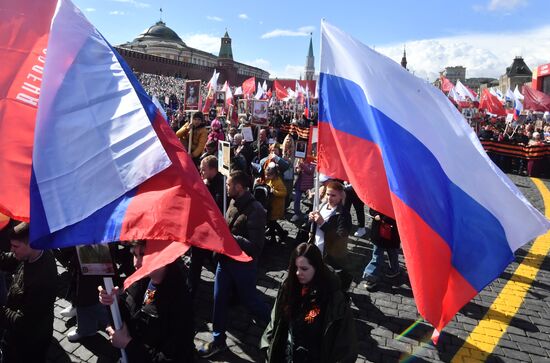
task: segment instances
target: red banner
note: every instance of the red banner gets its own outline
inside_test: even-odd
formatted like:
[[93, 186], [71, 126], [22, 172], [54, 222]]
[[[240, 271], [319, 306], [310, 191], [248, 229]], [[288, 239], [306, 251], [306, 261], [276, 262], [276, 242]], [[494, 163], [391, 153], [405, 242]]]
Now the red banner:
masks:
[[249, 96], [253, 95], [256, 90], [255, 77], [251, 77], [243, 82], [242, 84], [242, 88], [243, 94], [245, 98]]
[[446, 94], [454, 87], [453, 83], [445, 77], [443, 76], [440, 77], [441, 81], [441, 90]]
[[550, 96], [544, 93], [534, 89], [524, 84], [522, 91], [524, 98], [524, 108], [528, 110], [538, 111], [542, 112], [549, 111], [550, 113]]
[[274, 90], [275, 88], [276, 96], [277, 100], [282, 100], [287, 97], [288, 97], [288, 92], [286, 88], [277, 80], [275, 80], [273, 84]]
[[294, 91], [296, 91], [296, 83], [298, 83], [304, 90], [307, 87], [312, 97], [314, 96], [316, 87], [316, 81], [314, 80], [291, 80], [288, 79], [284, 80], [277, 80], [273, 82], [277, 82], [281, 88], [285, 89], [285, 90], [289, 88], [293, 90]]
[[489, 113], [499, 116], [506, 116], [506, 111], [503, 105], [499, 99], [495, 96], [490, 93], [489, 89], [486, 88], [482, 90], [479, 107], [481, 109], [485, 109]]
[[5, 1], [0, 8], [0, 57], [2, 64], [0, 71], [0, 168], [2, 175], [0, 179], [0, 212], [19, 220], [29, 221], [29, 194], [35, 121], [46, 55], [46, 50], [51, 21], [57, 1], [28, 1]]

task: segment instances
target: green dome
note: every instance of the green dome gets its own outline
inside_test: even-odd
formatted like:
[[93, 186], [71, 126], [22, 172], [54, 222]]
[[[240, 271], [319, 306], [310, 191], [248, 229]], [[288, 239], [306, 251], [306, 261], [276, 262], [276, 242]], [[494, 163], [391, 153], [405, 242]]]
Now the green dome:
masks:
[[158, 21], [156, 24], [150, 27], [140, 34], [134, 41], [153, 40], [171, 42], [175, 42], [180, 44], [185, 46], [185, 44], [179, 36], [162, 21]]

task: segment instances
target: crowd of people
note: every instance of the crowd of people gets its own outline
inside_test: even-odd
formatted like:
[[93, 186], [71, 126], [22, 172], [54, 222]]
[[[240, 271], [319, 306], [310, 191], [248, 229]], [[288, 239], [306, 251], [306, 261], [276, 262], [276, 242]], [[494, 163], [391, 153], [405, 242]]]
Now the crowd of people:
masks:
[[[317, 121], [301, 116], [299, 123], [283, 110], [272, 109], [269, 127], [259, 127], [251, 124], [249, 117], [242, 117], [237, 126], [217, 118], [215, 111], [205, 114], [195, 111], [188, 120], [185, 113], [174, 109], [170, 124], [195, 164], [237, 243], [252, 261], [242, 262], [193, 246], [187, 257], [179, 259], [136, 282], [123, 292], [118, 287], [109, 292], [103, 288], [97, 277], [82, 274], [75, 247], [53, 251], [34, 250], [29, 244], [29, 224], [12, 221], [2, 231], [2, 240], [10, 243], [11, 253], [0, 253], [0, 269], [8, 274], [0, 276], [0, 304], [0, 330], [4, 331], [1, 345], [4, 362], [26, 362], [43, 361], [52, 336], [53, 308], [56, 289], [52, 284], [57, 274], [54, 257], [71, 272], [71, 284], [67, 297], [72, 305], [60, 313], [64, 316], [76, 316], [77, 327], [68, 333], [68, 340], [75, 343], [105, 328], [114, 347], [125, 349], [130, 362], [191, 362], [198, 356], [208, 358], [227, 350], [226, 332], [230, 324], [229, 311], [235, 296], [266, 328], [259, 343], [268, 362], [354, 362], [357, 356], [355, 328], [348, 291], [354, 280], [369, 291], [375, 290], [382, 279], [392, 279], [405, 272], [399, 263], [400, 239], [396, 221], [373, 209], [367, 210], [348, 181], [319, 176], [319, 190], [314, 189], [315, 159], [311, 157], [296, 157], [297, 133], [284, 131], [282, 126], [292, 124], [307, 126]], [[279, 289], [274, 306], [269, 306], [256, 288], [258, 268], [265, 244], [286, 245], [292, 250], [285, 279]], [[212, 312], [212, 334], [210, 342], [198, 348], [194, 343], [195, 329], [194, 304], [196, 293], [201, 281], [201, 272], [208, 260], [215, 265]], [[523, 125], [508, 125], [502, 130], [498, 124], [484, 125], [479, 135], [481, 140], [514, 141], [533, 146], [550, 141], [550, 125], [546, 124], [538, 131], [532, 121]], [[116, 265], [118, 284], [141, 265], [147, 241], [133, 241], [110, 245], [110, 252]], [[350, 235], [371, 240], [374, 251], [361, 276], [354, 276], [349, 269], [348, 242]], [[182, 83], [178, 79], [168, 83], [159, 76], [141, 74], [140, 79], [148, 91], [160, 99], [181, 98]], [[231, 173], [225, 180], [218, 169], [218, 140], [230, 142]], [[120, 308], [123, 324], [118, 331], [112, 327], [107, 310], [116, 300]], [[295, 224], [299, 232], [291, 239], [281, 220]], [[244, 127], [251, 127], [254, 139], [247, 141], [242, 133]], [[351, 206], [356, 214], [357, 226], [352, 223]], [[315, 193], [320, 196], [319, 206], [313, 204]], [[366, 211], [370, 217], [370, 229], [366, 222]], [[224, 211], [224, 194], [229, 202]]]
[[[134, 72], [146, 92], [152, 97], [156, 97], [166, 110], [174, 110], [179, 108], [184, 96], [186, 79], [179, 77], [159, 75], [148, 73]], [[207, 90], [206, 92], [205, 82], [201, 82], [201, 86], [200, 88], [202, 99], [206, 98]]]
[[480, 140], [486, 149], [488, 155], [504, 172], [537, 177], [549, 175], [550, 141], [550, 112], [535, 114], [530, 112], [523, 122], [488, 121], [481, 123], [478, 134]]
[[[294, 157], [294, 149], [298, 136], [294, 133], [286, 134], [278, 128], [257, 128], [244, 118], [242, 127], [252, 127], [255, 140], [247, 142], [237, 128], [196, 111], [175, 133], [196, 164], [206, 186], [223, 214], [234, 237], [244, 252], [253, 259], [249, 262], [239, 262], [197, 247], [191, 248], [189, 256], [179, 259], [132, 285], [123, 292], [116, 287], [109, 293], [103, 288], [99, 277], [82, 274], [76, 247], [52, 251], [36, 251], [29, 245], [28, 224], [13, 221], [2, 231], [14, 254], [3, 253], [0, 260], [1, 270], [15, 273], [0, 318], [0, 327], [5, 331], [2, 349], [6, 361], [43, 361], [52, 335], [53, 309], [56, 289], [51, 286], [57, 275], [54, 257], [69, 271], [71, 282], [66, 298], [72, 304], [60, 313], [63, 317], [76, 317], [76, 327], [67, 334], [68, 341], [77, 342], [106, 328], [113, 347], [125, 349], [130, 362], [150, 362], [193, 361], [197, 356], [210, 357], [227, 350], [226, 332], [231, 323], [228, 318], [232, 295], [267, 327], [261, 341], [267, 361], [317, 362], [354, 361], [357, 354], [353, 316], [347, 291], [353, 278], [347, 268], [347, 240], [353, 229], [350, 209], [353, 205], [361, 223], [355, 236], [366, 237], [364, 206], [353, 192], [352, 186], [340, 180], [322, 178], [322, 202], [315, 211], [309, 201], [313, 194], [315, 160]], [[288, 271], [274, 306], [270, 307], [256, 288], [259, 261], [266, 243], [274, 245], [288, 245], [292, 250]], [[201, 272], [208, 260], [215, 263], [212, 315], [212, 339], [206, 346], [195, 347], [193, 303], [201, 278]], [[140, 265], [147, 241], [133, 241], [108, 245], [118, 273], [118, 285]], [[216, 149], [218, 140], [228, 140], [231, 145], [231, 173], [226, 182], [218, 170], [217, 152], [209, 149], [211, 142]], [[112, 327], [107, 307], [117, 300], [124, 325], [118, 331]], [[288, 231], [279, 223], [284, 219], [296, 224], [303, 233], [290, 240]], [[37, 350], [28, 350], [13, 341], [36, 342]], [[375, 273], [365, 274], [365, 278], [384, 274], [381, 268]], [[227, 210], [223, 210], [224, 191], [228, 199]], [[29, 329], [30, 324], [36, 325], [39, 320], [41, 329]], [[391, 259], [393, 271], [401, 271]]]

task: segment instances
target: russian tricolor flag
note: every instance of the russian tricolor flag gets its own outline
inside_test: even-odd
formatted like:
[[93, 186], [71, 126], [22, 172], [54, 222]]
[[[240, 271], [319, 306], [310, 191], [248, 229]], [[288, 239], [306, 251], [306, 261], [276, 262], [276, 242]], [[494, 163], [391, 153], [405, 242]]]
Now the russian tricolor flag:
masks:
[[516, 97], [514, 100], [514, 118], [515, 120], [519, 119], [519, 117], [521, 113], [523, 110], [523, 105], [520, 99], [516, 96]]
[[52, 19], [34, 134], [34, 144], [27, 157], [32, 159], [32, 173], [30, 179], [30, 209], [31, 243], [33, 247], [43, 249], [83, 244], [142, 239], [156, 241], [147, 244], [146, 254], [164, 251], [164, 261], [155, 253], [156, 263], [149, 264], [146, 259], [140, 275], [132, 276], [134, 280], [181, 255], [191, 245], [207, 248], [243, 261], [249, 260], [233, 238], [222, 215], [210, 195], [190, 158], [158, 109], [146, 93], [122, 58], [69, 0], [59, 0]]
[[550, 228], [550, 223], [525, 198], [512, 182], [488, 158], [475, 134], [444, 94], [424, 81], [412, 75], [389, 58], [379, 54], [337, 28], [322, 21], [321, 66], [319, 93], [319, 168], [322, 173], [350, 181], [363, 201], [372, 207], [396, 219], [400, 232], [408, 271], [419, 313], [439, 331], [450, 321], [459, 309], [501, 273], [513, 259], [515, 250]]

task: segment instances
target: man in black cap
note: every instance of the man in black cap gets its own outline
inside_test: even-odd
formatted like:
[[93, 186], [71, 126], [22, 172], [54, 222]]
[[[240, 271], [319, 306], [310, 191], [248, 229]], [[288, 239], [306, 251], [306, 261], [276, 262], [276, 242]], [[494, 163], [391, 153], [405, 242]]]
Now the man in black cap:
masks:
[[29, 244], [29, 227], [27, 223], [21, 222], [12, 227], [9, 232], [10, 236], [11, 252], [0, 252], [0, 270], [13, 273], [13, 281], [9, 289], [6, 304], [0, 308], [0, 330], [4, 330], [4, 334], [1, 344], [3, 362], [44, 362], [51, 342], [53, 333], [54, 305], [56, 295], [57, 277], [57, 269], [53, 255], [48, 251], [33, 249]]

